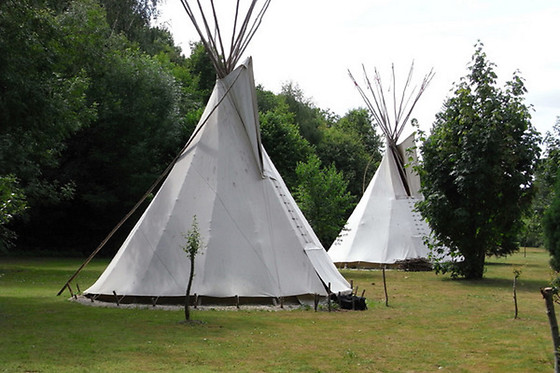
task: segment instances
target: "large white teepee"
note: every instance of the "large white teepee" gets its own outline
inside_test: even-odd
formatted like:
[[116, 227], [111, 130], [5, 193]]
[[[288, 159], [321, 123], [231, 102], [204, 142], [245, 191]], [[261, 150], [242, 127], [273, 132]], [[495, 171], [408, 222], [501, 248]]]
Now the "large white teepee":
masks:
[[[214, 53], [216, 68], [219, 76], [205, 111], [193, 135], [158, 192], [110, 264], [100, 277], [84, 294], [91, 297], [110, 300], [116, 296], [135, 302], [147, 299], [171, 300], [184, 298], [190, 271], [190, 262], [182, 247], [186, 241], [184, 235], [190, 228], [195, 215], [204, 245], [202, 252], [196, 256], [194, 279], [191, 292], [202, 302], [245, 301], [268, 303], [277, 298], [301, 299], [314, 294], [326, 296], [329, 283], [333, 293], [350, 291], [350, 286], [337, 270], [301, 212], [261, 144], [254, 79], [251, 59], [234, 69], [226, 66], [224, 54]], [[206, 47], [216, 52], [213, 46], [214, 38], [204, 39]], [[183, 1], [188, 13], [191, 8]]]
[[412, 66], [401, 96], [397, 98], [395, 90], [395, 78], [393, 69], [393, 84], [391, 88], [394, 108], [392, 118], [388, 110], [379, 74], [376, 69], [373, 86], [365, 73], [367, 87], [373, 97], [373, 102], [351, 76], [374, 119], [381, 129], [386, 139], [386, 152], [375, 174], [344, 228], [327, 253], [335, 263], [342, 265], [354, 265], [368, 267], [383, 264], [391, 264], [405, 259], [427, 258], [430, 249], [424, 244], [424, 237], [430, 233], [428, 225], [414, 209], [416, 202], [423, 197], [420, 192], [420, 180], [412, 165], [417, 161], [413, 134], [397, 145], [400, 136], [413, 108], [433, 76], [432, 72], [426, 75], [418, 91], [414, 89], [407, 98], [406, 94], [412, 75]]

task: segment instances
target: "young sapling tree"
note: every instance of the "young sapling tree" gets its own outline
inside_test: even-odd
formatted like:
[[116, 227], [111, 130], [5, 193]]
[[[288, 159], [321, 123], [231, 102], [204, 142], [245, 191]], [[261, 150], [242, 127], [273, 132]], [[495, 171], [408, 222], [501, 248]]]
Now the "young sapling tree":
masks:
[[186, 243], [183, 249], [188, 256], [190, 261], [190, 272], [187, 286], [186, 290], [185, 305], [185, 319], [187, 322], [190, 321], [190, 294], [193, 280], [194, 276], [195, 262], [195, 258], [196, 256], [202, 248], [203, 245], [197, 221], [195, 214], [191, 227], [191, 228], [188, 232], [184, 237], [186, 238]]

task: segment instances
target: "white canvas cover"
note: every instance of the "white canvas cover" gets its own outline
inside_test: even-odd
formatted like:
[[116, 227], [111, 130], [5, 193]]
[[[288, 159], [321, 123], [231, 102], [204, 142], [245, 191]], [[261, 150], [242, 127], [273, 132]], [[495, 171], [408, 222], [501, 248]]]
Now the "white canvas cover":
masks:
[[[429, 234], [429, 228], [418, 212], [414, 212], [414, 204], [422, 197], [419, 191], [420, 183], [418, 175], [410, 165], [404, 169], [410, 190], [411, 197], [407, 192], [399, 174], [398, 164], [394, 154], [388, 149], [375, 174], [358, 204], [348, 220], [342, 232], [329, 249], [328, 253], [334, 263], [351, 263], [364, 265], [371, 264], [392, 264], [400, 260], [419, 258], [427, 258], [430, 249], [423, 243], [423, 238]], [[415, 143], [413, 134], [397, 147], [406, 164], [410, 159], [416, 161], [416, 152], [412, 147]]]
[[191, 142], [173, 168], [158, 192], [112, 261], [100, 277], [85, 293], [90, 295], [99, 294], [158, 297], [184, 297], [191, 264], [182, 248], [186, 241], [185, 237], [196, 215], [204, 247], [195, 260], [195, 274], [191, 294], [209, 297], [285, 297], [312, 294], [326, 295], [325, 285], [330, 283], [333, 292], [350, 292], [349, 285], [336, 269], [295, 202], [261, 144], [251, 58], [224, 78], [218, 80]]

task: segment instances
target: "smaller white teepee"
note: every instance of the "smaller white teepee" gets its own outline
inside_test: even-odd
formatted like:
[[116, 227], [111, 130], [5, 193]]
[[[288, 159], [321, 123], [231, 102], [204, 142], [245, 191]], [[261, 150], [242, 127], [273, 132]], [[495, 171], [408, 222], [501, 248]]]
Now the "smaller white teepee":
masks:
[[405, 259], [426, 258], [430, 250], [424, 243], [424, 238], [430, 234], [429, 226], [415, 210], [415, 203], [422, 198], [420, 191], [420, 178], [413, 168], [417, 160], [413, 133], [398, 145], [397, 143], [412, 110], [433, 76], [433, 71], [426, 75], [418, 91], [414, 90], [406, 97], [407, 90], [410, 84], [413, 68], [411, 68], [399, 102], [395, 90], [395, 77], [393, 68], [393, 84], [391, 88], [394, 107], [394, 118], [389, 115], [379, 74], [376, 69], [373, 86], [364, 71], [368, 88], [373, 96], [373, 103], [350, 74], [365, 102], [372, 116], [381, 129], [386, 139], [386, 152], [372, 180], [339, 236], [328, 251], [330, 257], [335, 263], [370, 267], [380, 264], [391, 264]]

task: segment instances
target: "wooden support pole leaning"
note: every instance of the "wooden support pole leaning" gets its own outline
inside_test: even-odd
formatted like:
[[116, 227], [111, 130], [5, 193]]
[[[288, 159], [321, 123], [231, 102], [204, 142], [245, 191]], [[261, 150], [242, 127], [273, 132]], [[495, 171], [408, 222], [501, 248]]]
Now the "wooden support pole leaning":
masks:
[[560, 373], [560, 366], [559, 362], [560, 354], [559, 350], [560, 346], [560, 337], [556, 315], [554, 309], [554, 302], [553, 297], [556, 290], [550, 287], [545, 288], [541, 288], [541, 293], [544, 299], [545, 299], [546, 307], [550, 325], [553, 342], [554, 350], [554, 361], [555, 373]]

